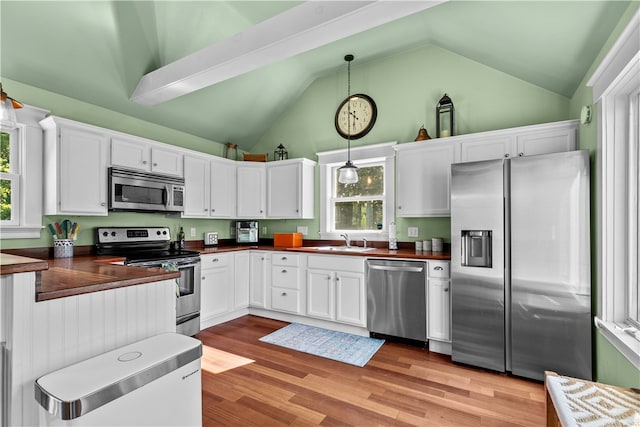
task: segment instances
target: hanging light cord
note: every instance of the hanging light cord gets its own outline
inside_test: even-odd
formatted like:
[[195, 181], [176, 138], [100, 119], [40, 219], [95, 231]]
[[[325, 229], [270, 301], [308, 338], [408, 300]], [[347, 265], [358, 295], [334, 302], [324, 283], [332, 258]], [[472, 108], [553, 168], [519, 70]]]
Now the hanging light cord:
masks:
[[348, 64], [348, 94], [347, 98], [348, 106], [348, 132], [347, 136], [348, 144], [348, 164], [351, 164], [350, 157], [350, 148], [351, 126], [351, 120], [352, 120], [350, 108], [351, 100], [350, 101], [351, 91], [351, 81], [350, 72], [351, 62], [353, 59], [353, 55], [346, 55], [345, 58]]

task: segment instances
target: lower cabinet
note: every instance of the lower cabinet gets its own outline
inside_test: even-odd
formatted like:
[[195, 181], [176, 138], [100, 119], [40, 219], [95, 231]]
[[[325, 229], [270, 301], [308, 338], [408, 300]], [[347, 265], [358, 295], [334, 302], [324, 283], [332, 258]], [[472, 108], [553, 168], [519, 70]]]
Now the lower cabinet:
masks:
[[286, 252], [274, 252], [271, 258], [270, 309], [297, 314], [304, 314], [303, 299], [304, 284], [302, 272], [304, 267], [301, 263], [303, 256]]
[[428, 277], [427, 281], [428, 291], [428, 328], [429, 350], [441, 353], [451, 354], [451, 303], [450, 280], [450, 261], [444, 261], [428, 260]]
[[307, 282], [307, 316], [359, 326], [366, 326], [366, 298], [364, 274], [364, 257], [308, 255]]
[[247, 308], [249, 306], [250, 298], [250, 281], [251, 277], [249, 268], [248, 267], [250, 263], [250, 251], [241, 251], [239, 252], [235, 252], [234, 257], [234, 286], [232, 307], [234, 310]]
[[202, 275], [201, 288], [201, 325], [207, 325], [207, 322], [216, 317], [227, 313], [231, 310], [232, 306], [234, 287], [234, 253], [229, 253], [223, 254], [201, 255], [202, 268], [201, 271]]
[[267, 308], [266, 297], [268, 278], [271, 271], [271, 252], [255, 251], [250, 251], [249, 268], [250, 279], [249, 304], [250, 307], [263, 308]]

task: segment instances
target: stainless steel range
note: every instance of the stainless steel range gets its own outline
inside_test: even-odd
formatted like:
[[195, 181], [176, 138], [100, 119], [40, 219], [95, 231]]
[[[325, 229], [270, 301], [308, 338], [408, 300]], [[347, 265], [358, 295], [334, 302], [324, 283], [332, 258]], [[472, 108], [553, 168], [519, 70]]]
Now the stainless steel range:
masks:
[[176, 280], [176, 332], [186, 335], [192, 336], [200, 331], [201, 279], [200, 252], [176, 249], [171, 241], [170, 229], [166, 227], [112, 227], [108, 228], [96, 228], [96, 246], [98, 255], [114, 255], [126, 257], [125, 264], [131, 266], [164, 268], [181, 272], [180, 278]]

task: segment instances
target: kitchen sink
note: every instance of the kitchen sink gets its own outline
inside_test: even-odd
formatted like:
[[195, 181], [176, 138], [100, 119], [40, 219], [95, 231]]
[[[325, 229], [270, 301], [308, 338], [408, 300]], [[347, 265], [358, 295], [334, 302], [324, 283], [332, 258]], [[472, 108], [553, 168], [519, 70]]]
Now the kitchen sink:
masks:
[[366, 252], [372, 250], [376, 248], [370, 247], [361, 247], [353, 246], [349, 247], [345, 246], [322, 246], [313, 248], [318, 251], [324, 251], [347, 252]]

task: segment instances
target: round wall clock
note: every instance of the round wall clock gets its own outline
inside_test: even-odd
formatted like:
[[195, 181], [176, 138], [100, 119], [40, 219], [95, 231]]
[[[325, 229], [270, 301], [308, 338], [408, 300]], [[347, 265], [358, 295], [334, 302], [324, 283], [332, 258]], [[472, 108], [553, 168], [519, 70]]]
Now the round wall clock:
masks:
[[377, 107], [373, 99], [367, 95], [363, 94], [356, 94], [348, 97], [341, 103], [336, 112], [335, 119], [335, 126], [338, 133], [344, 138], [348, 138], [350, 133], [350, 139], [357, 139], [363, 137], [371, 130], [375, 123], [377, 116]]

